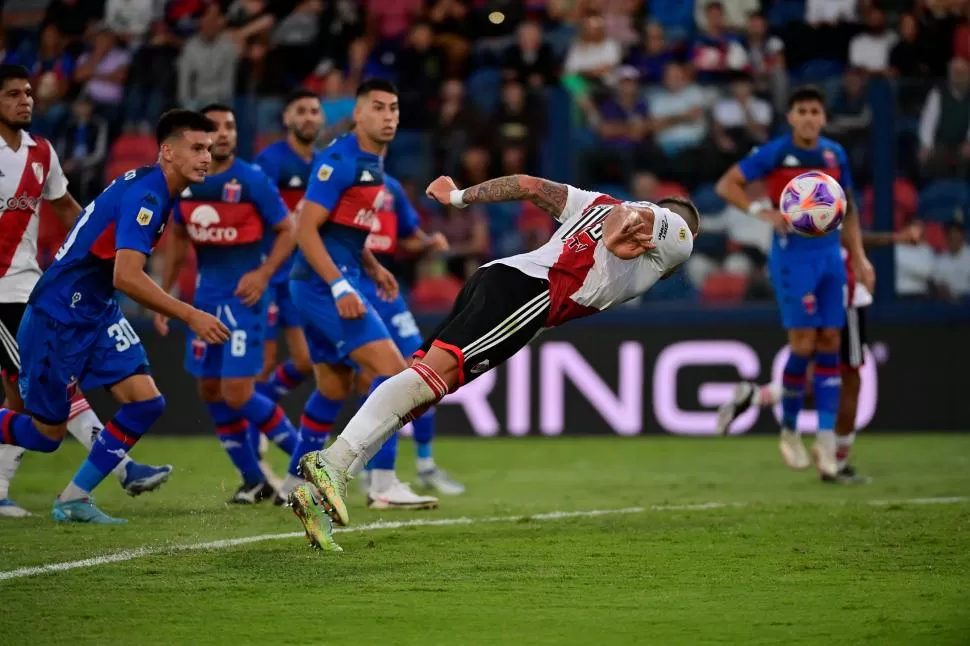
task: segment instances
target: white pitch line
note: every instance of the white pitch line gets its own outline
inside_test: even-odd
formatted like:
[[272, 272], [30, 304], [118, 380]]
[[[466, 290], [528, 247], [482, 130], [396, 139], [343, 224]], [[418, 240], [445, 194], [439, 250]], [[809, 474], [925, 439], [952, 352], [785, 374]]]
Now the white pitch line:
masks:
[[[463, 517], [438, 519], [422, 518], [405, 521], [379, 521], [352, 527], [335, 529], [335, 533], [355, 533], [416, 527], [434, 527], [509, 522], [542, 521], [644, 513], [648, 511], [656, 512], [671, 511], [701, 511], [749, 506], [747, 502], [708, 502], [693, 504], [655, 505], [648, 507], [635, 507], [578, 511], [557, 511], [525, 515], [476, 518]], [[191, 544], [152, 547], [148, 546], [81, 560], [21, 568], [0, 573], [0, 581], [9, 580], [129, 561], [145, 557], [191, 551], [224, 549], [252, 543], [304, 537], [304, 532], [276, 533]], [[949, 497], [859, 501], [874, 506], [883, 506], [897, 504], [928, 505], [935, 504], [953, 504], [967, 501], [966, 496]], [[842, 501], [850, 504], [855, 501]]]

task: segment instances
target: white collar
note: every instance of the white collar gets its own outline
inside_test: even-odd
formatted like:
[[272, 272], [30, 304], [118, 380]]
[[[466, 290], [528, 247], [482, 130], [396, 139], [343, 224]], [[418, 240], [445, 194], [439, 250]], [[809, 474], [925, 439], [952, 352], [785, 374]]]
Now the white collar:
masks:
[[[36, 145], [36, 143], [31, 137], [27, 131], [21, 129], [21, 145], [30, 147]], [[5, 149], [10, 147], [4, 139], [0, 137], [0, 149]]]

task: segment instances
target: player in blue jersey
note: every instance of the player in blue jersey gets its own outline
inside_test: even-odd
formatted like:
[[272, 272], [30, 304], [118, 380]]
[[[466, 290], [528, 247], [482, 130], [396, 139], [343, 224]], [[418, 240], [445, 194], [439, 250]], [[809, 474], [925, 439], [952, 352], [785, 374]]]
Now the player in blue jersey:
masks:
[[[385, 194], [366, 243], [368, 249], [377, 256], [394, 254], [399, 246], [413, 254], [447, 250], [448, 242], [441, 233], [429, 235], [419, 228], [419, 217], [398, 181], [385, 173]], [[367, 494], [369, 507], [373, 509], [419, 509], [430, 502], [403, 490], [395, 475], [398, 434], [394, 434], [380, 449], [359, 477], [363, 489]], [[353, 389], [353, 375], [343, 369], [346, 365], [357, 371], [357, 366], [348, 358], [326, 377], [327, 393], [314, 393], [301, 418], [301, 435], [316, 436], [315, 445], [323, 446], [344, 401]], [[382, 297], [375, 283], [365, 274], [358, 278], [359, 291], [375, 309], [402, 355], [408, 358], [419, 351], [423, 338], [402, 294], [391, 300]], [[423, 487], [448, 495], [460, 495], [465, 488], [438, 467], [433, 457], [432, 447], [435, 419], [434, 408], [412, 422], [417, 453], [418, 483]], [[297, 458], [291, 461], [291, 471], [277, 500], [280, 504], [292, 489], [302, 481], [296, 474]], [[366, 393], [371, 387], [369, 375], [360, 371], [357, 382], [359, 392]]]
[[[811, 463], [797, 430], [797, 418], [802, 406], [809, 363], [814, 362], [814, 396], [819, 419], [819, 430], [813, 452], [819, 473], [824, 477], [835, 477], [838, 470], [834, 430], [840, 395], [840, 338], [845, 319], [844, 293], [847, 279], [841, 252], [840, 235], [831, 234], [816, 238], [802, 237], [791, 232], [778, 209], [781, 192], [791, 179], [809, 170], [822, 170], [841, 183], [849, 200], [847, 214], [841, 230], [841, 240], [852, 257], [855, 276], [871, 290], [874, 279], [873, 269], [864, 252], [857, 208], [852, 197], [853, 185], [846, 153], [839, 144], [820, 136], [825, 120], [824, 95], [816, 87], [797, 88], [790, 97], [787, 117], [793, 132], [766, 143], [729, 170], [718, 182], [717, 191], [727, 201], [736, 207], [772, 223], [776, 230], [769, 259], [769, 268], [784, 327], [787, 331], [790, 354], [783, 373], [782, 422], [780, 448], [783, 459], [793, 469], [806, 469]], [[770, 201], [752, 202], [746, 195], [745, 184], [763, 180]]]
[[[323, 114], [319, 97], [308, 90], [298, 88], [286, 98], [282, 119], [287, 131], [286, 138], [270, 145], [257, 156], [255, 162], [278, 188], [288, 208], [294, 212], [304, 196], [314, 161], [319, 152], [315, 146], [323, 124]], [[313, 369], [298, 312], [289, 291], [289, 276], [293, 261], [288, 259], [275, 274], [270, 284], [269, 326], [265, 346], [265, 357], [259, 385], [262, 392], [276, 401], [297, 387], [311, 374]], [[277, 366], [277, 338], [281, 329], [290, 357]]]
[[[194, 306], [217, 316], [232, 331], [229, 344], [209, 346], [196, 335], [188, 335], [185, 364], [187, 371], [199, 380], [199, 392], [216, 426], [219, 439], [242, 476], [242, 483], [229, 502], [251, 504], [271, 497], [275, 492], [259, 466], [256, 438], [263, 434], [289, 454], [295, 450], [298, 436], [280, 406], [255, 390], [256, 379], [262, 368], [270, 281], [280, 266], [293, 254], [292, 219], [276, 188], [258, 168], [236, 158], [237, 134], [235, 114], [229, 106], [214, 104], [200, 110], [216, 124], [210, 172], [202, 184], [186, 188], [174, 206], [171, 252], [166, 255], [163, 289], [170, 290], [176, 283], [189, 243], [195, 246], [199, 267]], [[167, 319], [159, 313], [154, 319], [159, 333], [168, 334]], [[264, 256], [266, 235], [272, 234], [273, 243]]]
[[230, 332], [217, 318], [171, 297], [146, 274], [145, 266], [166, 224], [174, 197], [190, 185], [204, 180], [211, 160], [213, 122], [197, 112], [173, 109], [162, 116], [155, 132], [160, 148], [157, 164], [125, 173], [84, 209], [55, 256], [55, 261], [33, 289], [17, 335], [21, 356], [20, 390], [26, 415], [0, 408], [0, 443], [43, 452], [56, 451], [66, 433], [71, 397], [80, 388], [106, 387], [121, 404], [115, 417], [104, 426], [87, 459], [53, 505], [54, 520], [111, 524], [125, 522], [108, 516], [95, 506], [90, 493], [115, 468], [164, 411], [165, 400], [154, 383], [140, 339], [122, 313], [116, 298], [116, 289], [149, 309], [183, 320], [201, 339], [213, 344], [228, 341]]
[[[369, 275], [384, 298], [396, 299], [398, 287], [395, 279], [365, 247], [384, 196], [384, 186], [382, 157], [395, 134], [399, 120], [397, 88], [387, 80], [373, 79], [358, 87], [354, 112], [355, 131], [338, 139], [323, 152], [313, 173], [297, 223], [297, 243], [299, 248], [290, 281], [291, 293], [301, 312], [317, 383], [317, 393], [308, 401], [305, 413], [310, 413], [317, 396], [340, 390], [327, 383], [335, 377], [344, 381], [352, 377], [353, 369], [348, 366], [336, 367], [349, 357], [365, 374], [373, 375], [371, 392], [387, 379], [405, 369], [406, 364], [379, 315], [361, 291], [359, 279], [362, 274]], [[301, 433], [300, 455], [321, 449], [319, 434]], [[298, 486], [291, 495], [310, 495], [308, 488]], [[299, 505], [294, 509], [307, 509], [308, 505]], [[422, 498], [410, 492], [414, 499]]]

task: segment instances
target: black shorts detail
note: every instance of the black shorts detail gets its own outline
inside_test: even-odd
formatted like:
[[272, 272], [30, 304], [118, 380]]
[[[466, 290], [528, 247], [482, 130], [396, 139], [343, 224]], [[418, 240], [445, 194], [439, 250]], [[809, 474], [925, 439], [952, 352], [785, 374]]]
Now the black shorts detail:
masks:
[[843, 365], [857, 370], [864, 364], [864, 355], [868, 342], [866, 318], [866, 308], [859, 308], [849, 307], [846, 311], [846, 321], [841, 333], [841, 360]]
[[0, 369], [4, 374], [13, 377], [19, 375], [21, 365], [19, 347], [17, 343], [17, 333], [27, 305], [26, 303], [0, 303]]
[[428, 336], [417, 356], [423, 356], [433, 345], [453, 353], [459, 362], [459, 386], [504, 362], [529, 343], [544, 327], [548, 318], [550, 303], [549, 284], [547, 280], [529, 276], [510, 266], [497, 264], [478, 269], [465, 284], [458, 296], [451, 312], [432, 334]]

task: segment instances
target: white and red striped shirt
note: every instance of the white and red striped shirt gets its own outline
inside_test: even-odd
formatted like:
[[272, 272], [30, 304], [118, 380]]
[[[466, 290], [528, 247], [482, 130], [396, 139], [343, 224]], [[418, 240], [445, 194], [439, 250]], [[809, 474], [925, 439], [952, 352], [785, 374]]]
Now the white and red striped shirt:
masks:
[[549, 280], [550, 306], [546, 327], [557, 326], [569, 320], [586, 316], [640, 296], [652, 287], [661, 277], [687, 260], [693, 249], [693, 234], [681, 216], [667, 209], [648, 202], [633, 203], [651, 209], [654, 214], [653, 242], [656, 248], [634, 259], [626, 260], [617, 257], [607, 249], [602, 239], [603, 222], [614, 206], [623, 202], [605, 194], [586, 191], [569, 186], [567, 204], [558, 219], [562, 224], [547, 243], [536, 250], [487, 263], [511, 266], [530, 276]]
[[67, 193], [67, 180], [62, 170], [56, 153], [48, 141], [40, 137], [32, 138], [26, 131], [21, 131], [21, 146], [15, 151], [0, 137], [0, 303], [25, 303], [41, 274], [37, 259], [37, 242], [39, 222], [39, 211], [42, 200], [57, 200]]

